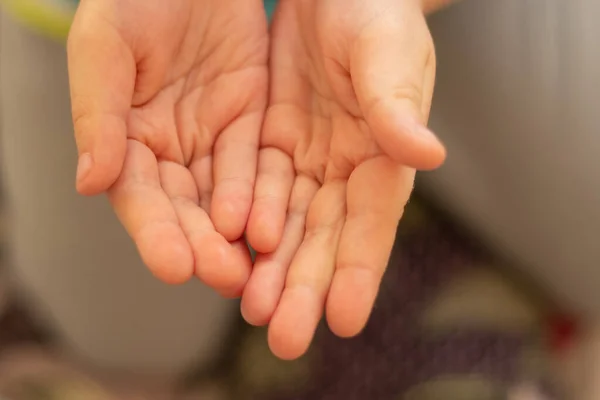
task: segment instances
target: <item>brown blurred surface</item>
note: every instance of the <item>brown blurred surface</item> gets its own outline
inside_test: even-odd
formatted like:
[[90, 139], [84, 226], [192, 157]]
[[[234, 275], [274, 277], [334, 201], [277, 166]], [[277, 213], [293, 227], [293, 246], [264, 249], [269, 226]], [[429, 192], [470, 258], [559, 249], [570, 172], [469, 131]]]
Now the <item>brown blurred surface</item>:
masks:
[[552, 382], [545, 345], [545, 317], [551, 309], [550, 303], [531, 286], [509, 272], [512, 268], [497, 261], [475, 242], [419, 202], [412, 202], [400, 227], [397, 242], [375, 311], [367, 328], [359, 337], [349, 340], [336, 339], [325, 328], [321, 329], [309, 355], [296, 362], [282, 362], [270, 354], [266, 339], [266, 330], [248, 327], [241, 321], [221, 362], [205, 371], [191, 371], [183, 382], [162, 382], [158, 379], [111, 377], [60, 356], [53, 347], [51, 337], [29, 317], [27, 310], [12, 296], [7, 295], [0, 319], [0, 393], [12, 400], [179, 399], [355, 399], [439, 399], [440, 393], [456, 393], [455, 397], [443, 399], [502, 399], [521, 384], [532, 383], [544, 389]]

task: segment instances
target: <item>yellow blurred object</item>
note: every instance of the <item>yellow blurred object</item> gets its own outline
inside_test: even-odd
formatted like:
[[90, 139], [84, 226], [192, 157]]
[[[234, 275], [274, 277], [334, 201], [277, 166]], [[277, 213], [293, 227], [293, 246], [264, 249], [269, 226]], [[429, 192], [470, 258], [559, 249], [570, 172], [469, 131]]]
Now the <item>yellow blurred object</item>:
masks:
[[67, 3], [61, 4], [57, 1], [29, 0], [0, 0], [0, 4], [5, 12], [6, 12], [16, 20], [37, 32], [44, 35], [63, 42], [66, 40], [74, 13], [76, 9], [76, 3]]

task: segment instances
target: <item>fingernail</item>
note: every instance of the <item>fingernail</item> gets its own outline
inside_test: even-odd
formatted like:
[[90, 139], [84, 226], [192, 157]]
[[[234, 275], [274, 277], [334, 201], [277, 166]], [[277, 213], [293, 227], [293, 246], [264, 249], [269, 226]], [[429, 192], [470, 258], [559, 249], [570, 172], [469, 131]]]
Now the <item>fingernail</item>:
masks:
[[435, 133], [431, 131], [428, 127], [420, 123], [416, 123], [415, 132], [415, 133], [428, 139], [432, 139], [436, 141], [439, 141], [439, 139]]
[[399, 126], [405, 133], [414, 135], [422, 138], [426, 140], [435, 139], [437, 140], [437, 136], [422, 122], [418, 118], [403, 116], [399, 116], [398, 123]]
[[78, 183], [84, 180], [89, 174], [92, 169], [93, 165], [93, 161], [92, 157], [90, 153], [83, 153], [79, 158], [76, 176], [76, 180]]

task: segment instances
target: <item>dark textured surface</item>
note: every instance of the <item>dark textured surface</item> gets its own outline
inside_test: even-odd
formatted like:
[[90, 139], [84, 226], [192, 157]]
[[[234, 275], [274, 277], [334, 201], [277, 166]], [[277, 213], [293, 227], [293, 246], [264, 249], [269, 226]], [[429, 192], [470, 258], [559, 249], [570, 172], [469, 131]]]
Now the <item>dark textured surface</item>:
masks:
[[530, 338], [525, 334], [509, 334], [493, 331], [461, 329], [439, 335], [426, 334], [418, 326], [418, 317], [431, 297], [437, 293], [452, 277], [479, 263], [483, 256], [481, 251], [451, 226], [444, 224], [436, 224], [425, 229], [399, 236], [377, 304], [367, 327], [359, 337], [349, 340], [337, 339], [325, 329], [321, 330], [317, 345], [320, 356], [316, 369], [312, 388], [302, 393], [288, 394], [277, 399], [394, 399], [414, 386], [440, 376], [451, 375], [472, 375], [485, 376], [491, 381], [504, 385], [509, 385], [518, 379], [520, 356], [524, 345]]

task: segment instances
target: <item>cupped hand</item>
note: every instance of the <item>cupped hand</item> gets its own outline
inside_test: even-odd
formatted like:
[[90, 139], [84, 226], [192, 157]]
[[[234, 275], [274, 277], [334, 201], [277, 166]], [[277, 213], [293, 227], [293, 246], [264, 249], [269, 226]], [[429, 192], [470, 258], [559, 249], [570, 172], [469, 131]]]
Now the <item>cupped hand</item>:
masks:
[[416, 169], [434, 169], [445, 159], [445, 149], [426, 127], [433, 91], [435, 71], [435, 53], [420, 0], [282, 0], [273, 18], [270, 68], [271, 78], [270, 101], [262, 133], [254, 200], [247, 229], [248, 242], [260, 253], [242, 299], [242, 312], [247, 321], [256, 325], [269, 324], [269, 342], [274, 354], [286, 359], [296, 358], [306, 352], [325, 308], [329, 327], [339, 336], [348, 337], [358, 334], [370, 315], [395, 237], [396, 228], [412, 190]]
[[92, 195], [107, 191], [117, 215], [135, 242], [144, 261], [155, 275], [169, 283], [185, 282], [194, 274], [226, 296], [238, 296], [249, 276], [251, 265], [249, 254], [242, 237], [251, 207], [256, 170], [259, 136], [268, 96], [268, 76], [267, 65], [269, 42], [266, 18], [261, 0], [82, 0], [69, 36], [68, 49], [73, 115], [79, 158], [77, 189], [81, 194]]

